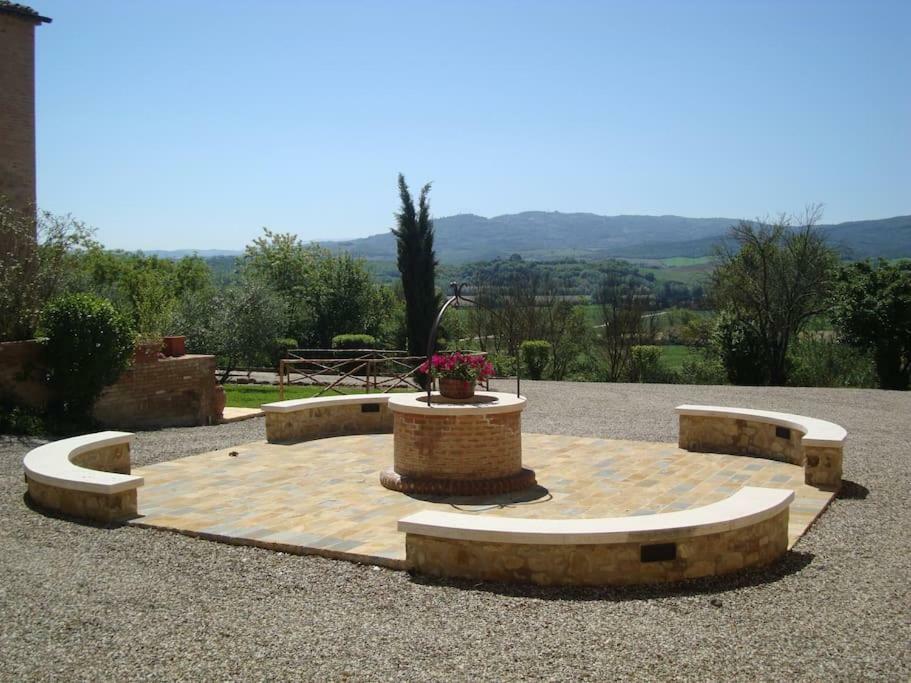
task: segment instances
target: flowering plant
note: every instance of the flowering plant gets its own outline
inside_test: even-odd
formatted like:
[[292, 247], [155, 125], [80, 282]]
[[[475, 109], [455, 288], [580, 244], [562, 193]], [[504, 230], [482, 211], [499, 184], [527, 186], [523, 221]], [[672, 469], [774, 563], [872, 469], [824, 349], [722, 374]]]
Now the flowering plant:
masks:
[[494, 374], [494, 367], [484, 356], [465, 354], [456, 352], [448, 355], [433, 355], [430, 361], [426, 361], [420, 366], [419, 371], [428, 374], [434, 378], [446, 378], [479, 383], [486, 380]]

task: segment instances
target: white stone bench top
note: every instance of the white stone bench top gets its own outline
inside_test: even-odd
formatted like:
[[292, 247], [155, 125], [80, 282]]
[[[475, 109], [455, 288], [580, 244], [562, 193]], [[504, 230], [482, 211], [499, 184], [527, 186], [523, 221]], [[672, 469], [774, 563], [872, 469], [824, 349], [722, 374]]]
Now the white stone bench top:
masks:
[[680, 415], [745, 419], [768, 423], [797, 430], [803, 434], [802, 441], [804, 445], [841, 447], [847, 438], [847, 431], [838, 424], [810, 417], [786, 413], [741, 408], [700, 405], [679, 405], [675, 410]]
[[121, 444], [131, 444], [134, 435], [130, 433], [111, 431], [104, 431], [55, 441], [35, 448], [26, 455], [23, 461], [24, 468], [29, 478], [43, 484], [64, 489], [107, 494], [116, 493], [136, 488], [143, 485], [143, 477], [95, 470], [82, 467], [73, 463], [71, 459], [83, 453]]
[[262, 404], [261, 409], [266, 413], [272, 412], [277, 413], [293, 412], [315, 408], [347, 405], [370, 404], [384, 404], [389, 402], [390, 394], [374, 393], [376, 394], [356, 394], [288, 400]]
[[485, 515], [476, 516], [466, 514], [425, 510], [408, 516], [398, 521], [398, 531], [446, 539], [508, 543], [561, 545], [588, 545], [671, 540], [680, 537], [698, 536], [741, 528], [769, 519], [790, 505], [795, 493], [788, 489], [744, 487], [726, 499], [712, 504], [687, 510], [638, 516], [579, 519], [541, 519], [513, 518]]

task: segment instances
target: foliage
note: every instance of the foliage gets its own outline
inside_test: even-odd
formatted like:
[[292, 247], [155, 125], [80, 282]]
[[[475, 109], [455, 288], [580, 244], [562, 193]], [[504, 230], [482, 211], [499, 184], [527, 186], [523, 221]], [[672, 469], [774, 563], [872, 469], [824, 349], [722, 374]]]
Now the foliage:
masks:
[[494, 370], [493, 366], [485, 356], [456, 353], [442, 355], [436, 354], [428, 361], [424, 362], [418, 370], [423, 373], [435, 378], [456, 379], [480, 383], [493, 376]]
[[275, 338], [272, 343], [270, 349], [271, 367], [278, 368], [281, 360], [287, 357], [289, 350], [298, 348], [298, 344], [296, 340], [291, 338]]
[[284, 301], [287, 312], [284, 334], [294, 338], [307, 347], [329, 348], [334, 336], [355, 331], [375, 335], [382, 326], [388, 298], [371, 280], [369, 273], [362, 263], [345, 254], [335, 255], [317, 245], [304, 245], [295, 235], [274, 233], [264, 228], [264, 234], [247, 247], [243, 258], [241, 270], [246, 280], [259, 282], [273, 291]]
[[642, 316], [648, 305], [647, 295], [642, 289], [629, 282], [625, 282], [614, 276], [608, 276], [603, 282], [597, 298], [601, 307], [602, 335], [599, 341], [608, 381], [617, 381], [627, 371], [631, 346], [643, 343]]
[[857, 263], [841, 268], [832, 298], [833, 307], [832, 316], [842, 339], [857, 348], [872, 350], [880, 387], [886, 389], [908, 390], [911, 379], [911, 263], [892, 264], [881, 260], [875, 264], [868, 262]]
[[0, 434], [11, 435], [40, 436], [49, 431], [44, 415], [38, 411], [19, 404], [13, 396], [0, 396]]
[[332, 338], [332, 349], [372, 349], [376, 348], [376, 339], [372, 335], [362, 334], [340, 334]]
[[794, 386], [829, 387], [854, 387], [869, 388], [877, 386], [877, 379], [872, 354], [866, 349], [858, 349], [818, 335], [806, 335], [792, 345], [791, 354], [792, 369], [790, 375], [790, 384]]
[[712, 342], [719, 352], [720, 358], [728, 379], [733, 385], [762, 385], [768, 382], [769, 375], [767, 349], [755, 326], [750, 324], [731, 312], [726, 311], [717, 317]]
[[725, 384], [727, 380], [725, 368], [717, 356], [705, 349], [700, 349], [699, 354], [683, 361], [681, 367], [677, 373], [677, 381], [684, 384], [707, 385], [718, 385]]
[[49, 374], [49, 382], [55, 397], [53, 409], [58, 414], [77, 421], [89, 419], [94, 402], [104, 387], [117, 379], [128, 363], [133, 351], [133, 334], [128, 323], [108, 301], [86, 294], [69, 294], [54, 300], [44, 309], [41, 320], [42, 331], [46, 337], [46, 357]]
[[392, 230], [397, 240], [397, 265], [400, 272], [405, 301], [407, 340], [407, 350], [412, 355], [420, 355], [425, 352], [439, 300], [435, 288], [435, 269], [437, 265], [434, 249], [434, 232], [428, 199], [431, 184], [427, 184], [421, 189], [417, 211], [403, 175], [399, 174], [398, 181], [401, 209], [396, 215], [397, 227]]
[[[759, 347], [764, 377], [751, 377], [764, 383], [782, 385], [787, 379], [789, 345], [801, 332], [812, 317], [824, 311], [837, 260], [837, 253], [827, 245], [824, 234], [816, 229], [821, 213], [820, 207], [809, 207], [800, 219], [784, 215], [773, 221], [742, 222], [731, 228], [731, 239], [740, 248], [736, 251], [728, 247], [719, 247], [718, 262], [711, 279], [711, 295], [717, 309], [729, 311], [740, 326], [751, 328], [735, 338], [742, 340], [748, 339]], [[737, 352], [730, 352], [731, 358], [737, 358]]]
[[196, 296], [185, 297], [178, 308], [175, 322], [187, 331], [187, 349], [193, 353], [216, 354], [222, 382], [229, 376], [230, 372], [240, 367], [254, 367], [271, 364], [273, 345], [284, 331], [286, 306], [282, 299], [260, 282], [250, 281], [228, 288], [208, 298]]
[[73, 275], [79, 254], [95, 245], [92, 239], [92, 229], [68, 215], [59, 216], [46, 212], [40, 212], [37, 219], [22, 213], [0, 196], [0, 233], [4, 239], [0, 249], [0, 341], [28, 339], [34, 336], [41, 310], [47, 302], [64, 291]]
[[665, 382], [671, 373], [661, 364], [662, 348], [652, 345], [635, 345], [630, 348], [630, 357], [628, 378], [632, 382]]
[[520, 355], [531, 379], [536, 380], [541, 379], [548, 364], [552, 348], [549, 342], [542, 340], [525, 340], [520, 346]]

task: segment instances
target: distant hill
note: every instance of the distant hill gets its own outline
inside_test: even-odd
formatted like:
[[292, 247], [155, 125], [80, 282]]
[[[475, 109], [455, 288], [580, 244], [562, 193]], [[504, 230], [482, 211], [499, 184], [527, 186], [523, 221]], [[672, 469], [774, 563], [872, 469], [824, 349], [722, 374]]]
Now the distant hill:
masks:
[[[690, 218], [675, 216], [603, 216], [586, 213], [525, 212], [488, 218], [467, 213], [435, 219], [437, 257], [446, 264], [506, 258], [517, 252], [525, 259], [584, 258], [666, 258], [678, 256], [697, 257], [709, 255], [714, 245], [723, 239], [727, 230], [738, 219], [724, 218]], [[880, 220], [860, 221], [822, 226], [832, 242], [848, 258], [882, 257], [887, 258], [911, 257], [911, 215]], [[355, 240], [322, 243], [327, 247], [371, 260], [391, 260], [395, 258], [395, 240], [389, 232]]]
[[188, 256], [196, 255], [205, 259], [223, 256], [240, 256], [244, 251], [236, 250], [202, 249], [197, 250], [191, 249], [182, 249], [180, 250], [143, 250], [143, 253], [150, 256], [156, 256], [160, 258], [171, 259], [179, 259]]

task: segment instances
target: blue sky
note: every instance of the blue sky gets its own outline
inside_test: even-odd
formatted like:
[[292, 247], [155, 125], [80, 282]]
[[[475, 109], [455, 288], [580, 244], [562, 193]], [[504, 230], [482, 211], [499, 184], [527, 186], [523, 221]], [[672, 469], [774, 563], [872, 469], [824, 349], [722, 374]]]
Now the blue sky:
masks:
[[241, 248], [265, 226], [316, 240], [366, 236], [390, 227], [397, 202], [395, 176], [401, 170], [414, 188], [433, 180], [432, 206], [435, 216], [466, 212], [489, 216], [528, 210], [742, 217], [797, 210], [811, 202], [824, 202], [826, 223], [911, 213], [911, 1], [895, 2], [528, 2], [297, 2], [290, 0], [143, 0], [35, 0], [29, 3], [55, 21], [37, 30], [38, 188], [41, 207], [60, 213], [70, 212], [98, 228], [98, 238], [110, 248]]

